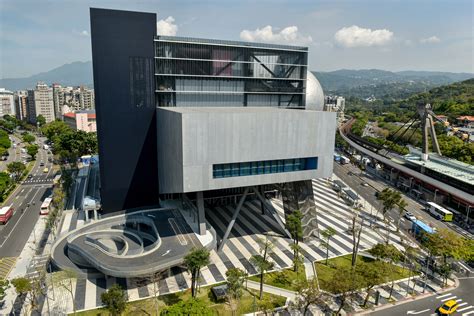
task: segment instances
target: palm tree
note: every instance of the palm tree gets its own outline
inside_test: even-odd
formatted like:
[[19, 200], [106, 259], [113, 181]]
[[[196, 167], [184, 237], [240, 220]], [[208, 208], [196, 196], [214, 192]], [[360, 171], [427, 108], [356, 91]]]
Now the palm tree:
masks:
[[195, 298], [197, 293], [197, 283], [200, 277], [200, 269], [205, 266], [209, 264], [209, 258], [210, 254], [208, 250], [204, 248], [200, 248], [198, 249], [194, 248], [184, 257], [184, 263], [188, 270], [191, 274], [191, 285], [192, 297]]
[[328, 227], [328, 228], [322, 231], [321, 233], [323, 237], [326, 241], [325, 242], [321, 244], [325, 249], [326, 247], [326, 263], [324, 264], [328, 265], [328, 258], [329, 254], [330, 240], [337, 232], [334, 228], [330, 227]]

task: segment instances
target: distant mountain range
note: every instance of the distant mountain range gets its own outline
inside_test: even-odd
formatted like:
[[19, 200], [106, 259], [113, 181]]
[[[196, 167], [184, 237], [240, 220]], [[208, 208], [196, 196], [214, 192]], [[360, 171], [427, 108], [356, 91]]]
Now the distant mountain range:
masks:
[[92, 61], [88, 61], [86, 62], [74, 62], [60, 66], [49, 71], [40, 73], [24, 78], [12, 78], [0, 79], [0, 87], [5, 88], [12, 91], [29, 89], [34, 88], [38, 81], [42, 81], [50, 85], [53, 83], [58, 83], [64, 86], [76, 86], [83, 85], [93, 87]]
[[[407, 71], [393, 72], [375, 69], [363, 70], [349, 70], [343, 69], [329, 72], [314, 72], [321, 84], [326, 94], [338, 94], [346, 96], [367, 97], [373, 95], [379, 98], [384, 96], [387, 93], [396, 92], [397, 97], [408, 97], [404, 94], [410, 94], [423, 91], [427, 91], [434, 87], [474, 78], [474, 74], [466, 73], [435, 72], [427, 71]], [[48, 84], [59, 83], [64, 86], [76, 86], [80, 85], [93, 86], [92, 64], [91, 60], [86, 62], [75, 62], [63, 65], [54, 69], [24, 78], [16, 78], [0, 79], [0, 86], [9, 90], [17, 90], [30, 89], [34, 87], [38, 81], [42, 81]]]
[[344, 69], [340, 70], [327, 72], [313, 72], [320, 82], [326, 94], [336, 94], [348, 97], [366, 98], [372, 96], [377, 98], [400, 99], [404, 99], [415, 93], [427, 91], [435, 87], [474, 78], [474, 74], [470, 73], [457, 73], [445, 72], [423, 71], [407, 71], [393, 72], [375, 69], [363, 70], [351, 70]]

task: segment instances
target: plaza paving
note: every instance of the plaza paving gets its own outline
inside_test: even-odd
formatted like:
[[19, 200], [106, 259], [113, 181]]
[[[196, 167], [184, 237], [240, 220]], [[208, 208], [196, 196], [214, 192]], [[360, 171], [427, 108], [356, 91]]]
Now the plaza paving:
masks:
[[[225, 273], [228, 269], [236, 267], [253, 274], [258, 272], [250, 262], [251, 255], [259, 253], [258, 238], [263, 238], [265, 233], [270, 232], [277, 235], [274, 239], [274, 248], [271, 258], [274, 262], [276, 269], [291, 267], [292, 261], [291, 240], [282, 234], [281, 229], [273, 218], [268, 215], [261, 215], [260, 202], [253, 200], [245, 203], [222, 252], [211, 251], [211, 263], [202, 270], [202, 276], [201, 285], [208, 285], [225, 281]], [[189, 273], [178, 267], [169, 270], [169, 276], [164, 276], [155, 285], [149, 280], [141, 278], [116, 278], [112, 277], [88, 279], [79, 279], [74, 282], [75, 302], [77, 310], [94, 308], [101, 305], [100, 296], [111, 285], [117, 283], [126, 289], [130, 300], [142, 299], [151, 296], [156, 292], [160, 295], [187, 289], [191, 285]], [[338, 233], [333, 237], [329, 251], [330, 257], [334, 257], [347, 254], [352, 252], [352, 236], [348, 231], [354, 212], [338, 195], [331, 187], [331, 183], [325, 180], [313, 180], [313, 186], [318, 214], [318, 221], [320, 231], [332, 226]], [[371, 210], [368, 204], [359, 216], [365, 218], [367, 227], [363, 230], [360, 245], [361, 250], [368, 249], [374, 245], [385, 240], [386, 232], [383, 225], [374, 224], [370, 229], [368, 222], [375, 214], [375, 210]], [[226, 227], [232, 216], [234, 210], [230, 207], [217, 207], [210, 209], [206, 209], [206, 218], [215, 229], [218, 236], [222, 237]], [[65, 293], [61, 294], [60, 288], [55, 290], [55, 301], [50, 293], [50, 307], [57, 314], [72, 312], [71, 298]], [[318, 238], [301, 244], [302, 252], [306, 259], [312, 262], [325, 258], [325, 249], [320, 246]], [[76, 218], [75, 213], [66, 213], [59, 232], [66, 232], [84, 224], [83, 218]], [[395, 300], [400, 299], [406, 295], [403, 291], [405, 284], [401, 283], [395, 287], [394, 296]], [[403, 247], [399, 236], [392, 233], [393, 225], [389, 234], [391, 242], [399, 248]], [[278, 212], [283, 213], [282, 204], [278, 199], [272, 199], [272, 204]], [[435, 291], [435, 287], [427, 287], [428, 291]], [[382, 297], [387, 289], [381, 287]], [[414, 291], [420, 291], [421, 287], [417, 285]], [[47, 312], [47, 304], [42, 311]], [[379, 221], [382, 216], [378, 215]]]

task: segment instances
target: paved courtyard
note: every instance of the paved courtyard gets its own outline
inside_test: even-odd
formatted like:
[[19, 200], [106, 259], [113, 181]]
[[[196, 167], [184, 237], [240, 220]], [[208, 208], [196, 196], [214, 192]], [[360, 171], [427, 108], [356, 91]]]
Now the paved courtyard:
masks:
[[[206, 268], [202, 269], [202, 276], [201, 285], [208, 285], [224, 281], [225, 272], [229, 269], [236, 267], [253, 274], [258, 272], [250, 262], [251, 256], [259, 252], [258, 238], [263, 238], [265, 233], [270, 232], [280, 234], [274, 238], [274, 248], [271, 258], [274, 262], [277, 270], [292, 266], [291, 240], [281, 235], [281, 229], [273, 218], [268, 215], [261, 215], [259, 201], [247, 201], [244, 205], [233, 228], [230, 236], [221, 253], [211, 250], [211, 262]], [[154, 285], [150, 280], [133, 278], [128, 279], [108, 277], [109, 278], [79, 279], [74, 282], [75, 302], [77, 310], [94, 308], [101, 305], [100, 295], [113, 284], [117, 283], [126, 289], [130, 300], [142, 299], [154, 295], [155, 291], [160, 295], [180, 291], [190, 287], [190, 275], [178, 266], [169, 270], [169, 276], [165, 276]], [[337, 232], [331, 242], [330, 257], [341, 256], [352, 252], [352, 236], [348, 231], [354, 212], [338, 195], [331, 187], [331, 183], [325, 180], [313, 180], [313, 187], [318, 214], [318, 221], [320, 231], [332, 226]], [[374, 245], [385, 240], [386, 232], [383, 225], [374, 224], [373, 228], [369, 228], [369, 219], [373, 217], [376, 212], [367, 204], [359, 216], [366, 219], [367, 227], [363, 230], [360, 245], [360, 250], [369, 249]], [[216, 207], [212, 209], [206, 209], [206, 218], [215, 229], [218, 236], [223, 237], [226, 226], [232, 216], [234, 210], [230, 207]], [[55, 297], [50, 293], [50, 307], [58, 314], [72, 311], [71, 297], [55, 288]], [[325, 249], [319, 245], [319, 239], [301, 244], [302, 253], [309, 262], [325, 259]], [[64, 232], [84, 224], [83, 218], [76, 218], [75, 213], [66, 213], [60, 231]], [[399, 299], [406, 294], [403, 289], [405, 284], [401, 283], [395, 287], [394, 299]], [[403, 248], [400, 237], [390, 231], [390, 241], [399, 248]], [[278, 212], [283, 212], [282, 203], [274, 198], [271, 202]], [[421, 291], [421, 287], [417, 285], [414, 291]], [[386, 290], [383, 286], [381, 290], [382, 296]], [[47, 303], [42, 311], [47, 312]], [[436, 290], [431, 287], [427, 290]]]

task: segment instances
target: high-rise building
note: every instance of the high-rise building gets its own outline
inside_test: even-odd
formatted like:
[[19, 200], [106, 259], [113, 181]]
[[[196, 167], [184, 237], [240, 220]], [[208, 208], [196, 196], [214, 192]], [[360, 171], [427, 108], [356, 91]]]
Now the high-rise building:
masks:
[[14, 94], [14, 100], [15, 104], [16, 118], [20, 120], [23, 120], [27, 118], [28, 99], [27, 101], [28, 92], [25, 90], [19, 90], [21, 91], [16, 91]]
[[3, 88], [0, 88], [0, 117], [2, 117], [5, 115], [10, 115], [15, 116], [15, 108], [14, 97], [14, 93]]
[[33, 124], [37, 124], [37, 117], [41, 114], [45, 119], [47, 124], [55, 119], [54, 105], [53, 94], [53, 88], [48, 87], [48, 85], [42, 82], [38, 82], [34, 90], [28, 90], [28, 113], [27, 117], [29, 122]]
[[285, 199], [285, 211], [288, 203], [297, 205], [299, 201], [312, 200], [311, 179], [331, 176], [336, 121], [334, 113], [323, 111], [324, 97], [319, 83], [307, 69], [308, 51], [306, 47], [218, 40], [156, 36], [156, 14], [99, 9], [91, 9], [91, 33], [99, 151], [102, 208], [107, 212], [159, 204], [166, 200], [185, 198], [195, 201], [199, 214], [199, 222], [203, 224], [204, 200], [211, 204], [228, 195], [247, 196], [251, 191], [253, 196], [262, 196], [261, 192], [278, 189], [283, 195], [295, 197]]

